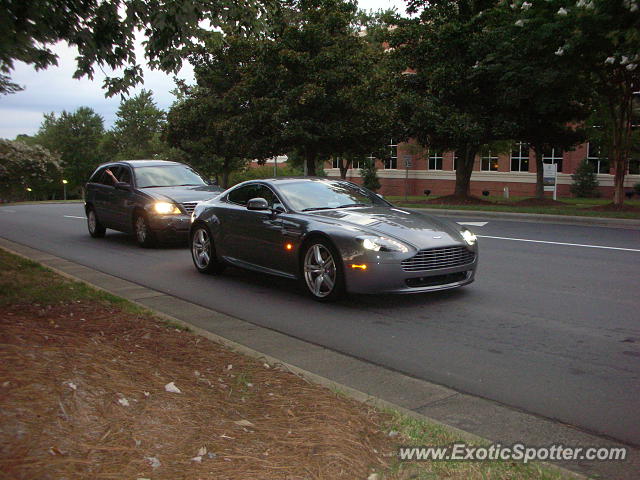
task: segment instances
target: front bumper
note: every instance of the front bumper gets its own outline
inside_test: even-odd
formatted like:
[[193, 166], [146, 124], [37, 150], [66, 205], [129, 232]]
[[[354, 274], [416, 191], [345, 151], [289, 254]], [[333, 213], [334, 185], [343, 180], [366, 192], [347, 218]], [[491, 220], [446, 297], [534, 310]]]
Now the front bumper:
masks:
[[[418, 271], [404, 271], [400, 259], [383, 263], [376, 262], [374, 258], [361, 258], [356, 261], [343, 259], [344, 270], [347, 290], [352, 293], [377, 294], [391, 293], [398, 294], [423, 293], [458, 288], [474, 282], [478, 261], [477, 249], [473, 262], [455, 267]], [[367, 264], [366, 270], [351, 267], [351, 264]]]
[[185, 241], [188, 237], [190, 226], [191, 226], [190, 215], [185, 214], [169, 215], [159, 215], [149, 215], [149, 226], [159, 240], [168, 242], [173, 241]]

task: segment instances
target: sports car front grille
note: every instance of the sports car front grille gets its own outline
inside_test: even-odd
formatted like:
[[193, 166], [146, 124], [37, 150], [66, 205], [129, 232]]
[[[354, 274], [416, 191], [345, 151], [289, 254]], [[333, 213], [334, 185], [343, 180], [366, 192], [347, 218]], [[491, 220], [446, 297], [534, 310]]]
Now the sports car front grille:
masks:
[[191, 214], [194, 210], [196, 206], [199, 202], [185, 202], [181, 204], [188, 214]]
[[402, 267], [404, 271], [412, 272], [456, 267], [466, 265], [472, 263], [475, 259], [475, 253], [461, 246], [438, 248], [419, 251], [416, 255], [409, 259], [402, 261]]

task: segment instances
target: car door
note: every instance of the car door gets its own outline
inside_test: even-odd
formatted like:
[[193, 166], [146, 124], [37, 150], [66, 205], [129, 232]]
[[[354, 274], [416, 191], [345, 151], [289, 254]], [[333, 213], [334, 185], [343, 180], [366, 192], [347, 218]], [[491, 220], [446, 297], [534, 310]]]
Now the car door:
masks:
[[104, 167], [95, 175], [95, 179], [92, 183], [91, 188], [93, 192], [92, 197], [92, 201], [98, 220], [106, 227], [113, 228], [114, 226], [112, 211], [110, 207], [110, 198], [113, 187], [113, 183], [111, 177], [105, 173], [108, 167]]
[[[131, 211], [134, 194], [132, 188], [125, 190], [117, 188], [113, 188], [109, 194], [109, 205], [114, 224], [118, 230], [127, 231], [132, 231], [131, 218]], [[122, 165], [111, 169], [118, 181], [132, 185], [132, 174], [128, 166]]]

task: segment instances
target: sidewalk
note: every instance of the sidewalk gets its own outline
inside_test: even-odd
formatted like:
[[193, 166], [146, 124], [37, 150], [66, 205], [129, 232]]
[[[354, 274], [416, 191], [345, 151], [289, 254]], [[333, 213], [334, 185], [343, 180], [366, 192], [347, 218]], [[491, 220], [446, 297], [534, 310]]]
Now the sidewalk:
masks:
[[[599, 437], [563, 424], [418, 379], [315, 345], [185, 301], [162, 292], [153, 290], [31, 248], [0, 239], [0, 246], [43, 264], [68, 277], [85, 282], [148, 308], [173, 321], [189, 326], [194, 332], [223, 344], [238, 352], [274, 364], [279, 364], [311, 381], [339, 391], [354, 399], [382, 408], [392, 408], [413, 417], [441, 425], [448, 431], [468, 441], [488, 440], [507, 445], [517, 443], [539, 446], [561, 443], [567, 446], [622, 446], [617, 442]], [[562, 467], [583, 475], [635, 480], [640, 469], [640, 449], [630, 448], [627, 462], [581, 462], [563, 463]], [[560, 470], [566, 479], [571, 476], [566, 470]]]

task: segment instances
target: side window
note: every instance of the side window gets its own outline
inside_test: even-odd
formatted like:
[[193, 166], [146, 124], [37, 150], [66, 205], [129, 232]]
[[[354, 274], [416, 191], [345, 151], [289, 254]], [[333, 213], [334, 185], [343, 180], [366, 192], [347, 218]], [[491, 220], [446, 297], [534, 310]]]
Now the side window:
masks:
[[101, 183], [101, 178], [104, 173], [105, 168], [101, 168], [95, 172], [89, 179], [89, 183]]
[[131, 174], [129, 168], [122, 166], [124, 167], [119, 167], [119, 170], [117, 174], [116, 172], [116, 176], [120, 182], [125, 182], [123, 183], [131, 184]]
[[270, 188], [264, 185], [260, 185], [255, 197], [254, 198], [260, 197], [266, 199], [270, 207], [274, 207], [274, 204], [281, 204], [280, 201]]
[[257, 193], [260, 185], [253, 184], [241, 187], [234, 190], [228, 194], [228, 200], [232, 203], [240, 205], [245, 206], [249, 200], [258, 196]]

